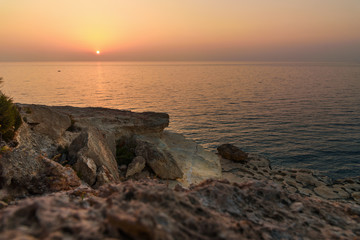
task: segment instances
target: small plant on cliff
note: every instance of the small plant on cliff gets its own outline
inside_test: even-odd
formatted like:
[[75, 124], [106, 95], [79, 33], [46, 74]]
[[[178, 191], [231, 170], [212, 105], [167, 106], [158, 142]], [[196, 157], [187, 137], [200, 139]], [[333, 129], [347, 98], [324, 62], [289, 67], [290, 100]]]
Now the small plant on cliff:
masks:
[[[20, 126], [22, 122], [21, 117], [17, 108], [13, 103], [12, 99], [7, 96], [0, 91], [0, 135], [1, 139], [0, 140], [4, 140], [7, 142], [13, 139], [15, 132]], [[2, 83], [2, 78], [0, 78], [0, 87]]]
[[2, 146], [0, 149], [0, 155], [1, 155], [11, 150], [10, 149], [9, 147], [5, 145], [6, 146]]

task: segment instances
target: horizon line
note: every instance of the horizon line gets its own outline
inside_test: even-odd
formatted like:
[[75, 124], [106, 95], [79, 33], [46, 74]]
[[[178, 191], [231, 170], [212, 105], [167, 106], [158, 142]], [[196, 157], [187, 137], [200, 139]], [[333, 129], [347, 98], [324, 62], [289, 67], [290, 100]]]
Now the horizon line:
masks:
[[351, 60], [347, 59], [321, 60], [300, 60], [293, 59], [289, 60], [0, 60], [0, 63], [4, 63], [19, 62], [17, 63], [25, 62], [23, 63], [30, 62], [117, 62], [140, 63], [146, 63], [151, 62], [164, 63], [168, 62], [169, 63], [186, 63], [184, 62], [191, 63], [271, 63], [327, 63], [360, 63], [360, 59], [355, 59]]

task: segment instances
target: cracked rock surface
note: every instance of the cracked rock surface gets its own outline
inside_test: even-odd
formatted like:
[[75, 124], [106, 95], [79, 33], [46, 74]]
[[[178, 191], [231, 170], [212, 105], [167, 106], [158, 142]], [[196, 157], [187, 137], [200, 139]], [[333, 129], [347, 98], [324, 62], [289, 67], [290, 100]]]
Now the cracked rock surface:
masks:
[[154, 239], [289, 239], [355, 239], [360, 236], [360, 208], [357, 204], [343, 203], [336, 203], [326, 200], [309, 198], [296, 194], [291, 194], [275, 184], [265, 181], [250, 181], [239, 184], [222, 181], [209, 180], [188, 189], [177, 187], [173, 190], [155, 180], [133, 182], [129, 181], [114, 185], [104, 185], [99, 190], [79, 189], [21, 201], [16, 206], [10, 206], [0, 211], [0, 239]]
[[223, 178], [232, 182], [241, 183], [250, 180], [262, 180], [271, 181], [278, 184], [287, 191], [291, 193], [297, 193], [303, 196], [321, 198], [331, 200], [344, 201], [348, 201], [360, 203], [360, 199], [358, 194], [360, 191], [360, 177], [334, 180], [320, 174], [318, 172], [306, 169], [294, 169], [272, 168], [269, 160], [255, 154], [249, 154], [246, 162], [239, 163], [223, 158], [221, 160]]

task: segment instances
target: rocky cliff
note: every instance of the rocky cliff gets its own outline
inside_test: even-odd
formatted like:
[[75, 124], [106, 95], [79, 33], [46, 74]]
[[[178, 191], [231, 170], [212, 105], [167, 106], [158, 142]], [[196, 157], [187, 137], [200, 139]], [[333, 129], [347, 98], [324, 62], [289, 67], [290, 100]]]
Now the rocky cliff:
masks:
[[169, 125], [169, 114], [152, 112], [138, 113], [110, 109], [96, 108], [55, 107], [35, 105], [18, 104], [24, 123], [18, 132], [16, 139], [17, 146], [1, 156], [0, 170], [1, 176], [1, 195], [3, 199], [8, 195], [13, 197], [30, 195], [69, 189], [85, 184], [93, 188], [97, 188], [107, 183], [117, 183], [129, 179], [156, 178], [166, 180], [168, 184], [173, 185], [179, 183], [184, 186], [200, 182], [209, 178], [221, 178], [220, 158], [216, 154], [205, 151], [200, 146], [178, 134], [163, 130]]
[[24, 121], [10, 149], [0, 155], [0, 214], [0, 239], [317, 239], [360, 239], [360, 178], [333, 180], [308, 170], [292, 169], [273, 169], [267, 159], [251, 154], [245, 153], [235, 146], [226, 144], [218, 147], [218, 154], [205, 151], [202, 147], [178, 134], [164, 130], [169, 124], [169, 116], [164, 113], [138, 113], [100, 108], [55, 107], [19, 104], [20, 112]]

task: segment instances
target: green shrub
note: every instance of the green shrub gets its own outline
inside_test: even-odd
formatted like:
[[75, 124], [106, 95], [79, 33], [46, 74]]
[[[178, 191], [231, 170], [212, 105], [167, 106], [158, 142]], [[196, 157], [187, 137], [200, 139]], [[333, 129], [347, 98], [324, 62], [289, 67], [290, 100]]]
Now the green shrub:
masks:
[[[22, 122], [21, 117], [17, 108], [13, 103], [12, 99], [8, 97], [0, 91], [0, 134], [1, 138], [7, 142], [13, 139], [15, 132], [20, 126]], [[0, 84], [2, 79], [0, 77]]]

